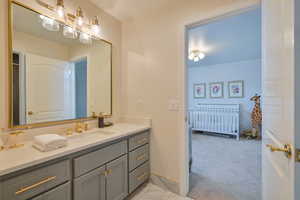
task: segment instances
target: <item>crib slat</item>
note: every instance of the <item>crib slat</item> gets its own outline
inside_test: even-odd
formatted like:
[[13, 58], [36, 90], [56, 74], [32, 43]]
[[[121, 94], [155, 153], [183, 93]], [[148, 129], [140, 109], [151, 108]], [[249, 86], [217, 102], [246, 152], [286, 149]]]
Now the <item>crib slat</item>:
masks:
[[239, 138], [239, 129], [240, 131], [239, 124], [239, 112], [240, 112], [238, 104], [201, 104], [195, 109], [189, 110], [188, 117], [189, 115], [189, 123], [192, 129], [195, 130], [213, 132], [226, 134], [235, 135]]

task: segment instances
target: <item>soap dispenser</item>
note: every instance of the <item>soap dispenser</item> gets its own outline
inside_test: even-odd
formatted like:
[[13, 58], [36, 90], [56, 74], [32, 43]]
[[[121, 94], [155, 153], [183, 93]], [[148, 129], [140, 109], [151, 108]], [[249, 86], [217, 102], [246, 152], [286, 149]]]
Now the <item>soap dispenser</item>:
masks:
[[0, 136], [0, 151], [3, 150], [4, 150], [4, 144]]
[[105, 127], [104, 120], [104, 116], [102, 112], [100, 112], [98, 118], [98, 128], [104, 128]]

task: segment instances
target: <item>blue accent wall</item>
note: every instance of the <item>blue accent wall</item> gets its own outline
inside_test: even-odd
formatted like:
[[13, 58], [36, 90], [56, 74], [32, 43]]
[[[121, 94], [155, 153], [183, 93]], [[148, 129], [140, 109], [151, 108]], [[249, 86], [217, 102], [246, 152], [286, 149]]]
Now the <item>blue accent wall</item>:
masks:
[[77, 62], [75, 62], [75, 102], [76, 118], [83, 118], [87, 117], [87, 61], [88, 60], [84, 59]]

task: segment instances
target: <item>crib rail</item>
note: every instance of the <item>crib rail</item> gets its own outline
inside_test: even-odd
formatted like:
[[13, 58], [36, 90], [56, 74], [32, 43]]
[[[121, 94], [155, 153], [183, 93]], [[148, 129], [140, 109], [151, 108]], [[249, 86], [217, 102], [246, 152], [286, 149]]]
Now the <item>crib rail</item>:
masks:
[[196, 109], [189, 110], [189, 124], [193, 131], [194, 130], [219, 133], [225, 134], [234, 135], [239, 139], [239, 131], [240, 133], [239, 124], [239, 104], [199, 104]]

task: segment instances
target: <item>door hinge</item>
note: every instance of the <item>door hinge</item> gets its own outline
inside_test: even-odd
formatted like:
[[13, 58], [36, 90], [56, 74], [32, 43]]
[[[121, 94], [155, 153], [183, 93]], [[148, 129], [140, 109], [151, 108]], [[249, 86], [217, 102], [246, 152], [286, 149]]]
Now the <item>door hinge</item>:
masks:
[[300, 149], [296, 149], [295, 158], [296, 162], [300, 162]]

